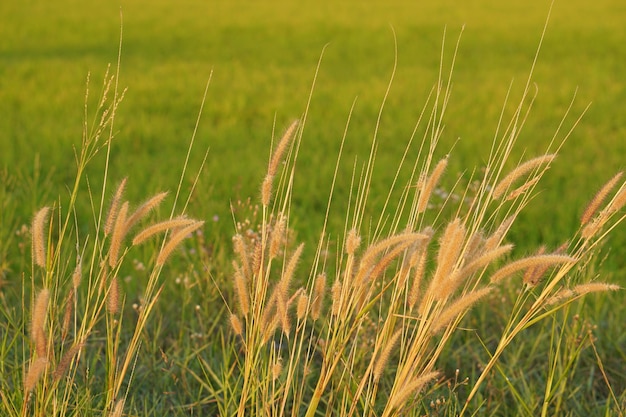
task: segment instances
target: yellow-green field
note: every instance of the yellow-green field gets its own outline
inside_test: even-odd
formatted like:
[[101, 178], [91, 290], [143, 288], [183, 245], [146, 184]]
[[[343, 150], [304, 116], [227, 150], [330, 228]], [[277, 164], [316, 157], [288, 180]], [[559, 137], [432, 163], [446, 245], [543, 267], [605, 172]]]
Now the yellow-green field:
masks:
[[[301, 119], [293, 192], [289, 197], [289, 254], [304, 242], [298, 286], [310, 281], [318, 254], [341, 253], [344, 234], [352, 225], [357, 188], [375, 137], [377, 147], [368, 198], [360, 225], [365, 244], [394, 232], [395, 207], [411, 177], [423, 137], [430, 138], [434, 126], [428, 124], [438, 81], [449, 95], [432, 164], [450, 153], [448, 165], [421, 225], [432, 223], [439, 234], [456, 213], [446, 193], [458, 194], [487, 167], [494, 138], [502, 139], [530, 80], [524, 111], [533, 103], [504, 170], [552, 149], [569, 135], [506, 238], [516, 244], [510, 259], [531, 255], [542, 244], [552, 251], [577, 231], [585, 205], [602, 185], [626, 165], [626, 6], [619, 0], [561, 1], [554, 4], [534, 68], [533, 64], [550, 8], [549, 1], [334, 2], [155, 0], [124, 0], [119, 3], [27, 0], [0, 3], [0, 238], [0, 394], [2, 415], [114, 415], [110, 408], [120, 396], [111, 396], [113, 345], [125, 352], [135, 334], [141, 337], [132, 374], [123, 374], [124, 415], [232, 415], [238, 409], [224, 399], [242, 391], [245, 365], [227, 320], [235, 304], [232, 276], [234, 222], [253, 215], [241, 206], [260, 204], [260, 190], [272, 150], [291, 121]], [[135, 203], [166, 189], [172, 192], [156, 215], [164, 220], [172, 209], [177, 214], [194, 186], [186, 212], [193, 218], [206, 220], [201, 233], [187, 243], [154, 278], [137, 265], [154, 263], [159, 247], [131, 248], [118, 272], [125, 297], [118, 336], [111, 334], [118, 324], [94, 312], [94, 326], [85, 343], [84, 359], [72, 365], [74, 389], [52, 401], [58, 385], [41, 383], [29, 401], [21, 393], [23, 376], [35, 349], [29, 333], [32, 307], [39, 289], [48, 287], [61, 305], [76, 257], [76, 246], [97, 252], [98, 240], [94, 225], [105, 215], [115, 186], [128, 176], [125, 197]], [[626, 339], [621, 328], [624, 320], [623, 291], [592, 296], [533, 326], [504, 354], [471, 403], [478, 415], [583, 415], [620, 415], [626, 405]], [[458, 415], [474, 383], [513, 315], [510, 310], [496, 311], [499, 298], [513, 305], [519, 291], [506, 286], [486, 302], [475, 307], [452, 338], [436, 364], [445, 377], [411, 404], [410, 415]], [[114, 118], [112, 144], [96, 151], [74, 190], [83, 126], [96, 124], [104, 77], [117, 75], [119, 50], [119, 77], [112, 85], [125, 94]], [[588, 270], [567, 278], [572, 286], [584, 277], [626, 286], [626, 234], [622, 223], [595, 249], [596, 259]], [[49, 250], [64, 236], [53, 272], [42, 273], [31, 261], [29, 224], [42, 206], [53, 206]], [[163, 291], [151, 315], [139, 329], [133, 304], [146, 302], [144, 277]], [[323, 399], [317, 415], [340, 415], [353, 390], [343, 398]], [[337, 173], [324, 251], [315, 251], [325, 218], [335, 168]], [[359, 401], [358, 413], [384, 414], [381, 397], [370, 408]], [[53, 334], [63, 310], [52, 308], [46, 327]], [[447, 389], [457, 367], [466, 383]], [[202, 104], [203, 108], [187, 166], [186, 157]], [[401, 169], [397, 170], [413, 131], [416, 135]], [[185, 166], [181, 197], [173, 209], [174, 197]], [[59, 356], [67, 343], [50, 342]], [[67, 231], [60, 228], [69, 212], [71, 220]], [[272, 223], [257, 216], [251, 226]], [[305, 407], [293, 407], [292, 413], [304, 415]], [[328, 261], [329, 272], [342, 267]], [[445, 88], [453, 65], [451, 89]], [[448, 406], [430, 406], [443, 398]], [[293, 167], [293, 153], [283, 166]], [[404, 223], [409, 216], [406, 212], [396, 218]], [[423, 169], [423, 152], [416, 167]], [[70, 404], [60, 409], [54, 401]], [[337, 162], [345, 131], [341, 160]]]

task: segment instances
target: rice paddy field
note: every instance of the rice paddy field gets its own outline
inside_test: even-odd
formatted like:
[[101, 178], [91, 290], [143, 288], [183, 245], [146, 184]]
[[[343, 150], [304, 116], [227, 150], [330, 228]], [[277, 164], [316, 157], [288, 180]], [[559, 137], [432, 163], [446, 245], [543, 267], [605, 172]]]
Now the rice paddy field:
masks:
[[[497, 306], [512, 304], [521, 291], [506, 285], [469, 312], [437, 360], [440, 378], [406, 407], [388, 414], [384, 405], [367, 399], [349, 413], [342, 407], [354, 400], [350, 394], [324, 401], [310, 414], [300, 407], [237, 408], [227, 401], [247, 386], [235, 371], [243, 344], [228, 325], [237, 292], [233, 287], [233, 236], [242, 228], [266, 224], [260, 192], [273, 149], [292, 120], [299, 119], [297, 160], [293, 149], [283, 167], [296, 166], [288, 207], [290, 251], [303, 241], [302, 269], [318, 261], [317, 243], [326, 218], [328, 225], [324, 253], [340, 253], [363, 172], [371, 172], [368, 200], [362, 212], [361, 234], [368, 243], [393, 229], [394, 207], [409, 180], [422, 142], [434, 128], [428, 121], [439, 81], [449, 97], [437, 99], [436, 120], [443, 110], [436, 148], [430, 154], [435, 162], [450, 154], [425, 222], [449, 221], [455, 214], [446, 203], [462, 195], [489, 165], [494, 138], [503, 138], [521, 100], [524, 117], [505, 170], [554, 148], [567, 138], [508, 233], [514, 259], [529, 255], [542, 245], [555, 250], [580, 227], [580, 217], [593, 195], [626, 164], [626, 4], [619, 0], [525, 1], [318, 1], [126, 0], [106, 2], [24, 0], [0, 2], [0, 311], [0, 415], [139, 415], [447, 415], [623, 415], [626, 411], [626, 310], [623, 290], [592, 294], [532, 326], [508, 348], [475, 393], [470, 393], [513, 315]], [[20, 394], [36, 337], [29, 342], [30, 312], [39, 288], [56, 288], [53, 273], [40, 273], [31, 257], [30, 227], [34, 214], [43, 206], [54, 207], [47, 249], [65, 232], [59, 227], [68, 209], [75, 232], [68, 247], [98, 247], [91, 231], [121, 180], [126, 178], [125, 198], [136, 203], [165, 190], [172, 192], [154, 214], [163, 220], [189, 197], [186, 214], [205, 222], [160, 271], [159, 298], [144, 325], [135, 326], [140, 306], [149, 304], [144, 264], [158, 260], [158, 245], [128, 249], [126, 264], [117, 269], [124, 298], [120, 313], [129, 329], [99, 318], [81, 348], [116, 357], [110, 346], [134, 353], [131, 370], [117, 380], [111, 362], [85, 358], [71, 363], [71, 381], [56, 398], [58, 384], [40, 383], [30, 396]], [[596, 248], [585, 277], [626, 287], [626, 228], [619, 223]], [[98, 107], [106, 80], [117, 74], [108, 93], [116, 87], [123, 97], [102, 137], [113, 135], [110, 146], [95, 147], [75, 189], [83, 131], [99, 124]], [[68, 248], [56, 261], [58, 276], [68, 281], [75, 261]], [[394, 394], [395, 385], [381, 383], [380, 392]], [[375, 164], [367, 168], [373, 141], [376, 145]], [[374, 322], [359, 327], [378, 335]], [[359, 369], [356, 349], [349, 370]], [[173, 207], [180, 181], [183, 197]], [[473, 397], [469, 410], [462, 410], [468, 395]], [[61, 355], [64, 343], [50, 342]], [[331, 213], [325, 218], [332, 186]], [[307, 281], [306, 270], [293, 280]]]

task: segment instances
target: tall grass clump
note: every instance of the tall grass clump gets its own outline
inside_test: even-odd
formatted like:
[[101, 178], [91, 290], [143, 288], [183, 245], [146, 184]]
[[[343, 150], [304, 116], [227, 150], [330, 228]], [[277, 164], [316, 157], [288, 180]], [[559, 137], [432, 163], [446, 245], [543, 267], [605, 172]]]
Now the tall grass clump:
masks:
[[[351, 179], [352, 191], [343, 231], [329, 233], [327, 226], [334, 198], [331, 188], [326, 215], [316, 247], [311, 248], [292, 239], [291, 205], [297, 173], [298, 150], [303, 144], [306, 114], [288, 127], [274, 148], [260, 191], [260, 224], [254, 231], [237, 229], [233, 239], [232, 288], [225, 300], [229, 309], [230, 337], [224, 344], [224, 365], [220, 370], [204, 358], [204, 376], [197, 378], [210, 393], [206, 401], [216, 403], [214, 412], [227, 416], [280, 416], [293, 415], [382, 416], [421, 415], [429, 410], [424, 402], [426, 392], [452, 382], [439, 366], [446, 353], [446, 347], [459, 330], [465, 315], [486, 299], [509, 319], [493, 348], [486, 347], [489, 358], [476, 379], [450, 411], [451, 415], [469, 415], [481, 407], [475, 399], [506, 348], [527, 330], [588, 293], [620, 290], [619, 286], [597, 280], [587, 272], [603, 240], [623, 219], [625, 184], [619, 174], [609, 180], [585, 210], [578, 228], [560, 248], [544, 248], [529, 254], [517, 253], [509, 235], [524, 208], [537, 197], [536, 186], [554, 163], [568, 133], [559, 131], [569, 118], [567, 113], [543, 154], [516, 163], [510, 160], [534, 101], [529, 81], [508, 123], [502, 117], [484, 169], [467, 168], [469, 178], [459, 178], [442, 206], [433, 204], [432, 196], [449, 173], [445, 170], [454, 153], [438, 158], [438, 145], [443, 133], [444, 115], [451, 92], [451, 78], [441, 74], [419, 118], [424, 132], [416, 152], [408, 145], [383, 209], [374, 219], [366, 217], [377, 152], [381, 152], [375, 131], [370, 156]], [[503, 289], [514, 289], [517, 295], [512, 305], [495, 295]], [[549, 394], [536, 412], [550, 416], [551, 406]], [[403, 164], [412, 172], [405, 184], [397, 184]], [[339, 236], [335, 251], [333, 236]]]
[[[114, 119], [124, 92], [118, 92], [117, 76], [109, 76], [107, 71], [92, 127], [85, 120], [82, 142], [76, 153], [76, 177], [68, 196], [41, 208], [35, 213], [29, 231], [32, 244], [30, 268], [25, 265], [22, 275], [22, 301], [21, 310], [8, 307], [3, 293], [2, 353], [3, 373], [0, 390], [2, 416], [123, 415], [126, 400], [147, 322], [162, 291], [162, 284], [159, 279], [163, 266], [177, 246], [204, 223], [181, 215], [156, 222], [151, 214], [157, 211], [169, 194], [160, 192], [138, 205], [125, 199], [126, 177], [113, 190], [109, 189], [109, 157], [114, 134]], [[147, 240], [159, 238], [162, 242], [151, 258], [152, 267], [142, 288], [143, 293], [132, 296], [140, 300], [134, 315], [129, 315], [121, 277], [126, 267], [128, 254]], [[104, 155], [104, 183], [98, 196], [90, 187], [85, 173], [87, 167], [99, 155]], [[92, 220], [78, 215], [77, 201], [91, 202]], [[89, 98], [89, 87], [85, 101], [85, 117]]]

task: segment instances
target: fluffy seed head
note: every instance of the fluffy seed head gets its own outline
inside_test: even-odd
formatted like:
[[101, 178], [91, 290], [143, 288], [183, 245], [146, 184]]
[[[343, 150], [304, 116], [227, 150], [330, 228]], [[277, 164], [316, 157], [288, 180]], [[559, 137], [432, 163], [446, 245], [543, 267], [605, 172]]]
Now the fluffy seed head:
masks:
[[521, 177], [543, 165], [551, 163], [557, 155], [553, 154], [546, 154], [548, 155], [539, 156], [519, 165], [506, 176], [494, 187], [492, 195], [494, 199], [498, 199], [509, 189], [511, 185]]
[[125, 177], [120, 183], [117, 188], [112, 200], [105, 223], [104, 230], [105, 236], [108, 236], [112, 232], [116, 219], [118, 213], [121, 200], [125, 187], [127, 179]]
[[388, 341], [377, 360], [374, 367], [373, 372], [373, 376], [375, 381], [379, 381], [383, 373], [390, 356], [399, 339], [402, 334], [402, 330], [397, 330], [393, 335]]
[[47, 246], [45, 230], [45, 225], [50, 209], [49, 207], [44, 207], [36, 213], [33, 219], [32, 228], [32, 238], [33, 252], [32, 254], [34, 263], [42, 268], [46, 268], [46, 248]]
[[400, 389], [389, 399], [388, 408], [392, 410], [399, 410], [411, 396], [418, 394], [424, 387], [429, 382], [438, 377], [439, 373], [437, 372], [428, 372], [424, 373], [405, 385]]
[[297, 317], [299, 321], [303, 320], [305, 318], [309, 302], [309, 299], [306, 293], [302, 290], [299, 295], [298, 298], [296, 312]]
[[332, 298], [332, 314], [334, 315], [338, 315], [339, 313], [341, 301], [342, 283], [338, 280], [336, 280], [333, 285], [331, 290]]
[[168, 194], [168, 192], [162, 192], [157, 194], [149, 199], [135, 210], [127, 219], [125, 227], [128, 230], [133, 227], [136, 223], [157, 207], [158, 207]]
[[450, 323], [460, 317], [465, 313], [477, 302], [491, 292], [492, 287], [487, 287], [462, 295], [445, 309], [441, 313], [433, 322], [431, 329], [432, 334], [436, 334]]
[[618, 172], [615, 176], [608, 181], [597, 193], [587, 206], [581, 218], [581, 225], [586, 225], [596, 213], [602, 203], [605, 199], [609, 193], [615, 186], [623, 175], [623, 172]]
[[49, 301], [49, 289], [42, 289], [36, 297], [34, 308], [32, 315], [31, 332], [31, 338], [35, 345], [36, 352], [39, 357], [47, 357], [47, 337], [44, 329], [46, 318]]
[[246, 279], [243, 275], [241, 268], [235, 265], [234, 279], [236, 294], [238, 299], [241, 312], [244, 317], [248, 314], [250, 305], [249, 298], [249, 293], [247, 285]]
[[355, 229], [351, 229], [348, 233], [348, 234], [346, 238], [346, 253], [349, 255], [354, 255], [356, 251], [359, 247], [361, 242], [361, 238], [360, 237]]
[[120, 294], [119, 283], [117, 277], [113, 277], [111, 281], [107, 298], [107, 310], [112, 314], [116, 314], [119, 312], [120, 302]]
[[128, 210], [128, 202], [124, 202], [122, 205], [116, 218], [116, 221], [114, 226], [109, 249], [109, 266], [114, 269], [119, 259], [119, 254], [122, 243], [127, 232], [126, 222], [126, 218]]
[[174, 233], [170, 239], [167, 243], [162, 249], [157, 257], [156, 264], [158, 266], [162, 266], [166, 261], [176, 247], [185, 239], [192, 233], [204, 225], [204, 221], [196, 221], [190, 225], [185, 227]]
[[575, 263], [577, 259], [568, 255], [556, 254], [547, 254], [545, 255], [536, 255], [520, 259], [510, 263], [501, 268], [492, 275], [491, 279], [491, 283], [498, 283], [507, 277], [520, 270], [533, 267], [553, 266], [554, 265], [568, 263]]
[[142, 243], [153, 236], [159, 233], [164, 232], [171, 229], [177, 229], [183, 227], [189, 226], [195, 222], [195, 220], [187, 218], [186, 216], [182, 216], [163, 221], [149, 226], [144, 229], [133, 238], [132, 245], [138, 245]]
[[80, 283], [82, 279], [82, 261], [80, 257], [78, 257], [77, 260], [77, 264], [73, 272], [72, 277], [72, 282], [74, 290], [76, 290], [80, 284]]
[[69, 368], [73, 359], [84, 345], [84, 344], [81, 343], [73, 345], [69, 350], [67, 350], [64, 354], [58, 364], [53, 374], [54, 381], [59, 381], [65, 374]]
[[230, 317], [230, 323], [233, 330], [236, 335], [241, 336], [243, 335], [243, 328], [242, 324], [240, 320], [235, 314], [231, 314]]
[[40, 379], [48, 364], [48, 359], [45, 357], [39, 357], [30, 363], [29, 369], [24, 379], [24, 390], [25, 394], [30, 393], [35, 387], [37, 383]]
[[320, 316], [326, 289], [326, 273], [321, 273], [317, 275], [315, 280], [313, 292], [313, 298], [311, 304], [311, 317], [315, 322]]
[[433, 191], [437, 185], [441, 176], [447, 167], [448, 159], [444, 158], [438, 162], [429, 178], [424, 182], [423, 182], [418, 201], [417, 209], [417, 213], [423, 213], [428, 206], [428, 202]]

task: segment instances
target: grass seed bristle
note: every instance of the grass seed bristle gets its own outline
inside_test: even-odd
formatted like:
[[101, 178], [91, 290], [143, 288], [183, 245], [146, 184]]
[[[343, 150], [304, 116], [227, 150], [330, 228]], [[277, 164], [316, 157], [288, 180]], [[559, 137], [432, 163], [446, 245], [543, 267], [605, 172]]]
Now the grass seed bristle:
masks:
[[391, 410], [400, 410], [410, 397], [418, 394], [423, 389], [425, 385], [439, 376], [439, 372], [433, 371], [422, 374], [412, 381], [406, 384], [394, 395], [390, 398], [388, 403], [387, 408]]
[[300, 291], [300, 293], [298, 297], [296, 310], [296, 314], [298, 321], [302, 321], [305, 318], [307, 311], [309, 303], [309, 299], [307, 295], [304, 291]]
[[112, 199], [106, 219], [104, 229], [104, 233], [107, 237], [113, 230], [114, 225], [117, 217], [122, 196], [124, 192], [127, 180], [125, 177], [120, 183], [117, 188]]
[[403, 333], [401, 329], [396, 331], [388, 341], [375, 363], [373, 370], [373, 377], [375, 381], [379, 381], [385, 369], [390, 357], [391, 353], [395, 347], [400, 337]]
[[118, 261], [121, 245], [126, 235], [128, 229], [126, 226], [126, 218], [129, 205], [127, 201], [122, 204], [122, 205], [117, 216], [113, 230], [110, 245], [108, 263], [111, 268], [115, 268]]
[[311, 317], [315, 322], [320, 316], [321, 312], [326, 289], [326, 273], [321, 273], [316, 276], [313, 291], [313, 297], [311, 303]]
[[501, 268], [492, 275], [490, 279], [491, 283], [498, 283], [518, 271], [533, 267], [541, 267], [567, 263], [575, 263], [577, 259], [568, 255], [556, 254], [547, 254], [545, 255], [535, 255], [517, 260], [508, 264]]
[[196, 221], [185, 216], [181, 216], [172, 219], [163, 221], [149, 226], [144, 229], [133, 238], [132, 245], [138, 245], [157, 234], [171, 229], [176, 229], [180, 228], [185, 227], [195, 222]]
[[581, 225], [586, 225], [597, 212], [602, 203], [605, 199], [609, 193], [615, 186], [623, 175], [623, 172], [619, 172], [611, 178], [596, 194], [587, 206], [581, 217]]
[[487, 287], [462, 295], [448, 306], [439, 314], [437, 318], [433, 320], [431, 331], [434, 335], [445, 327], [451, 322], [461, 316], [466, 312], [477, 302], [491, 292], [492, 287]]
[[33, 390], [43, 374], [48, 364], [48, 359], [45, 357], [39, 357], [31, 362], [31, 363], [24, 379], [24, 393], [27, 394]]
[[120, 304], [120, 293], [119, 282], [117, 277], [113, 277], [110, 284], [109, 290], [107, 296], [107, 310], [112, 314], [116, 314], [119, 312]]
[[58, 364], [52, 376], [54, 381], [59, 381], [66, 373], [70, 366], [73, 359], [84, 346], [84, 344], [80, 343], [79, 344], [75, 344], [68, 350], [64, 354]]
[[157, 194], [149, 199], [141, 205], [127, 218], [126, 225], [127, 230], [129, 230], [139, 221], [143, 218], [150, 212], [160, 205], [165, 198], [168, 194], [168, 192], [162, 192]]
[[170, 239], [162, 249], [157, 257], [156, 264], [158, 266], [162, 266], [166, 261], [177, 246], [192, 233], [204, 225], [204, 221], [196, 221], [190, 225], [183, 228], [174, 233]]
[[238, 336], [242, 337], [243, 333], [243, 328], [242, 324], [240, 320], [235, 314], [231, 314], [229, 320], [230, 320], [230, 324], [232, 328], [234, 333]]
[[42, 289], [38, 294], [36, 298], [32, 314], [31, 331], [31, 338], [35, 346], [38, 357], [47, 357], [47, 346], [48, 342], [44, 327], [46, 319], [50, 294], [48, 289]]
[[422, 185], [419, 196], [417, 207], [417, 214], [422, 213], [426, 211], [430, 197], [433, 191], [437, 185], [441, 176], [447, 167], [448, 159], [444, 158], [438, 162], [430, 176], [426, 181], [422, 181]]
[[492, 195], [495, 200], [499, 199], [510, 187], [514, 183], [521, 177], [543, 165], [551, 163], [557, 155], [553, 154], [547, 154], [545, 155], [534, 158], [519, 165], [507, 175], [494, 187]]
[[234, 274], [234, 278], [235, 290], [239, 304], [241, 313], [245, 318], [248, 314], [250, 305], [249, 293], [246, 279], [243, 274], [242, 269], [236, 266]]
[[45, 225], [50, 209], [49, 207], [44, 207], [36, 213], [33, 219], [32, 226], [32, 255], [34, 264], [44, 268], [46, 267], [46, 250], [47, 244], [46, 240]]

